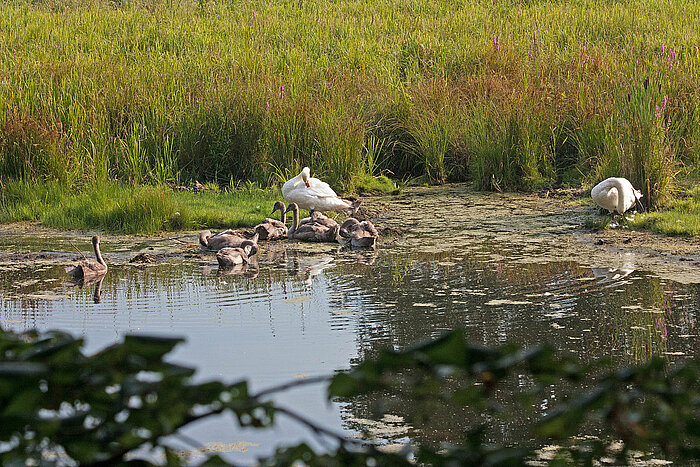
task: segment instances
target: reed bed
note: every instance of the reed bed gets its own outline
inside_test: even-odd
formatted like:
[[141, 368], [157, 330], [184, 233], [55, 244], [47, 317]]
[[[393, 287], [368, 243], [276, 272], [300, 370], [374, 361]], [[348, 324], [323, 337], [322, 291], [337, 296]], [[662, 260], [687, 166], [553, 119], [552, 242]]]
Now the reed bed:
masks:
[[337, 188], [350, 190], [359, 178], [387, 173], [395, 178], [423, 177], [427, 182], [472, 181], [479, 189], [529, 189], [552, 185], [590, 183], [611, 175], [627, 176], [652, 205], [665, 202], [679, 173], [700, 163], [700, 4], [689, 0], [468, 1], [403, 0], [279, 1], [98, 0], [38, 1], [13, 0], [0, 4], [0, 176], [5, 179], [55, 182], [78, 189], [115, 180], [129, 185], [175, 183], [196, 179], [224, 184], [243, 179], [267, 186], [307, 165]]

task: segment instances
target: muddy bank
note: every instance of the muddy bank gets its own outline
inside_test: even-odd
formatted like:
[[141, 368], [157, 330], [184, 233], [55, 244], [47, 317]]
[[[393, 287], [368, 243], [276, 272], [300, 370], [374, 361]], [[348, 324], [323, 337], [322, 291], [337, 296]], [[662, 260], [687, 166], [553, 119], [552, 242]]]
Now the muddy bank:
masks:
[[586, 220], [599, 214], [593, 203], [584, 203], [569, 197], [557, 198], [511, 193], [489, 193], [475, 192], [462, 184], [442, 187], [414, 188], [398, 196], [369, 199], [365, 203], [378, 228], [388, 231], [399, 231], [405, 233], [393, 241], [396, 248], [422, 251], [428, 254], [445, 254], [459, 256], [468, 253], [481, 254], [494, 261], [521, 263], [538, 263], [566, 260], [572, 260], [593, 268], [641, 269], [651, 271], [662, 277], [685, 283], [700, 283], [700, 239], [672, 237], [623, 229], [592, 232], [584, 227]]
[[[449, 185], [440, 187], [412, 188], [399, 195], [368, 198], [363, 199], [363, 213], [374, 221], [381, 233], [379, 248], [458, 258], [467, 254], [476, 254], [497, 262], [528, 263], [573, 260], [591, 268], [636, 269], [651, 271], [662, 277], [684, 283], [700, 283], [700, 238], [679, 238], [622, 229], [591, 232], [584, 227], [585, 220], [598, 214], [592, 202], [587, 204], [565, 197], [558, 198], [508, 193], [478, 193], [463, 185]], [[0, 233], [5, 240], [0, 248], [0, 263], [27, 262], [58, 262], [67, 264], [79, 258], [76, 248], [87, 255], [91, 255], [89, 239], [93, 231], [65, 231], [48, 228], [36, 223], [19, 223], [0, 226]], [[103, 249], [110, 262], [126, 264], [139, 253], [145, 253], [154, 262], [196, 257], [205, 258], [207, 254], [200, 252], [197, 241], [198, 231], [147, 235], [103, 235]], [[290, 242], [290, 247], [303, 253], [333, 253], [338, 245]], [[263, 244], [263, 250], [275, 248], [273, 243]]]

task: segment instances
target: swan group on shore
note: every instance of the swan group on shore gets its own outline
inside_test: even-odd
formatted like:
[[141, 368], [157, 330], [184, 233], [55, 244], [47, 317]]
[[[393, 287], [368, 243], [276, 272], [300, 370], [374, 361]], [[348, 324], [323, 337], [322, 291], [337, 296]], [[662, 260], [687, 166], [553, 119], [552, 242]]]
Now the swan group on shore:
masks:
[[[230, 229], [213, 234], [208, 229], [200, 233], [199, 240], [202, 249], [215, 252], [220, 268], [245, 267], [259, 250], [258, 241], [289, 239], [310, 242], [335, 242], [339, 241], [352, 248], [376, 248], [378, 231], [370, 221], [361, 221], [353, 217], [348, 218], [340, 225], [333, 219], [324, 215], [324, 211], [337, 211], [355, 214], [359, 206], [359, 201], [352, 202], [338, 197], [328, 184], [316, 178], [310, 177], [310, 169], [306, 166], [298, 175], [285, 182], [282, 188], [282, 194], [289, 204], [279, 201], [274, 204], [271, 214], [280, 211], [280, 220], [267, 218], [254, 227], [254, 234], [249, 238]], [[620, 177], [610, 177], [595, 185], [591, 191], [593, 201], [612, 215], [624, 213], [640, 202], [643, 195], [627, 179]], [[75, 280], [90, 282], [102, 279], [108, 270], [107, 264], [101, 254], [99, 237], [95, 234], [92, 238], [95, 260], [85, 258], [75, 265], [64, 268]], [[310, 210], [310, 217], [299, 219], [299, 209]], [[286, 226], [287, 212], [292, 212], [292, 226]]]

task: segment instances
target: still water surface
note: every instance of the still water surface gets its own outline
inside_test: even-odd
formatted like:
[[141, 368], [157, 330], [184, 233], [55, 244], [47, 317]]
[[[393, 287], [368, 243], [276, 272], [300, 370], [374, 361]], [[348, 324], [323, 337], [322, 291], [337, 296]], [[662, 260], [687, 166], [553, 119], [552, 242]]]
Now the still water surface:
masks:
[[[174, 353], [171, 360], [198, 368], [198, 379], [249, 380], [253, 390], [344, 369], [381, 348], [398, 348], [460, 326], [476, 344], [495, 345], [509, 341], [530, 345], [546, 342], [586, 359], [608, 356], [620, 362], [641, 361], [656, 353], [674, 361], [696, 353], [699, 347], [698, 324], [700, 285], [693, 265], [656, 267], [637, 253], [606, 250], [580, 241], [581, 216], [592, 215], [592, 209], [563, 210], [529, 198], [474, 194], [458, 186], [442, 190], [419, 190], [402, 195], [376, 211], [377, 224], [387, 229], [377, 252], [341, 251], [337, 245], [308, 246], [292, 242], [267, 243], [259, 253], [257, 265], [244, 274], [220, 275], [214, 255], [194, 251], [195, 234], [177, 236], [189, 246], [163, 237], [150, 246], [171, 251], [160, 263], [136, 266], [127, 262], [139, 251], [148, 251], [149, 245], [135, 241], [125, 244], [104, 237], [102, 249], [111, 268], [96, 294], [96, 286], [74, 287], [62, 269], [74, 256], [68, 237], [56, 234], [49, 238], [27, 239], [20, 235], [2, 235], [0, 247], [6, 258], [0, 265], [0, 324], [4, 329], [60, 329], [85, 337], [88, 351], [99, 350], [127, 333], [165, 334], [188, 339]], [[376, 437], [391, 442], [404, 442], [412, 438], [455, 441], [459, 431], [449, 413], [420, 432], [402, 423], [402, 412], [381, 420], [372, 420], [367, 401], [326, 402], [322, 385], [314, 385], [281, 394], [275, 400], [335, 430], [354, 436], [367, 429]], [[229, 453], [231, 460], [251, 463], [258, 455], [268, 455], [275, 446], [314, 438], [293, 422], [281, 418], [273, 431], [239, 430], [232, 418], [225, 416], [188, 428], [187, 435]], [[47, 250], [42, 257], [31, 256], [31, 262], [8, 258], [7, 252], [36, 252]], [[502, 441], [518, 441], [517, 429], [502, 428]]]

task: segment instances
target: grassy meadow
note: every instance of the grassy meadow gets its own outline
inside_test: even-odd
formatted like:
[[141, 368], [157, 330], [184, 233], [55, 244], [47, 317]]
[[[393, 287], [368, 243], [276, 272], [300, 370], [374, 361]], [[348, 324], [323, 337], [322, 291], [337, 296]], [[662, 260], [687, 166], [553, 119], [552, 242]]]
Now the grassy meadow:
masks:
[[[297, 173], [306, 164], [338, 190], [350, 191], [379, 175], [430, 182], [469, 181], [482, 190], [526, 190], [549, 186], [591, 184], [613, 174], [629, 178], [652, 207], [671, 203], [676, 180], [700, 175], [700, 4], [689, 0], [581, 1], [507, 0], [458, 2], [418, 0], [263, 1], [159, 0], [12, 0], [0, 3], [0, 178], [9, 187], [33, 182], [37, 192], [62, 189], [64, 193], [133, 192], [145, 197], [158, 192], [166, 199], [181, 199], [158, 188], [166, 183], [183, 184], [195, 179], [227, 187], [244, 180], [266, 187]], [[31, 210], [31, 189], [17, 189], [30, 197], [23, 200], [2, 188], [0, 219], [22, 217], [16, 210]]]
[[36, 183], [16, 180], [5, 184], [0, 201], [0, 223], [39, 220], [45, 225], [68, 229], [99, 229], [130, 234], [185, 229], [249, 227], [270, 216], [271, 206], [282, 196], [278, 189], [263, 189], [251, 187], [223, 192], [196, 193], [192, 192], [176, 192], [166, 186], [129, 186], [117, 183], [100, 183], [78, 192], [66, 190], [65, 186], [58, 182], [48, 182]]

